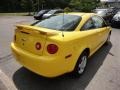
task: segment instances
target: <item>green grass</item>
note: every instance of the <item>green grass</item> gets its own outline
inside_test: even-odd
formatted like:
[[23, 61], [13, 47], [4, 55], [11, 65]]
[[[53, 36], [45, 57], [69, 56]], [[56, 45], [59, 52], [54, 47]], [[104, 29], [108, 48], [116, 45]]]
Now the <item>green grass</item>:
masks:
[[0, 16], [29, 16], [31, 15], [27, 15], [29, 14], [25, 12], [26, 13], [0, 13]]

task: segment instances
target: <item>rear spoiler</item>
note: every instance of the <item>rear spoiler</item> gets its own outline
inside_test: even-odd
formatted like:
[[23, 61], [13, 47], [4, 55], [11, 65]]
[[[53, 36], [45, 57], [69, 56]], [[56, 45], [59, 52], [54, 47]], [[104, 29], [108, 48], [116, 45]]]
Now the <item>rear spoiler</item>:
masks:
[[49, 30], [51, 29], [42, 28], [34, 26], [24, 25], [16, 25], [16, 26], [18, 30], [22, 30], [25, 29], [34, 31], [34, 30], [43, 35], [54, 36], [52, 35], [57, 35], [59, 33], [57, 31]]

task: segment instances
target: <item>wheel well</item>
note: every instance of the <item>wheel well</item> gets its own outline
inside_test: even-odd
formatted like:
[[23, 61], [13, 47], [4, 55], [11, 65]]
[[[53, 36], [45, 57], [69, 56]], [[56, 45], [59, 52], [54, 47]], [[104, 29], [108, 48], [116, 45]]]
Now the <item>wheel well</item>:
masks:
[[87, 54], [88, 57], [90, 54], [90, 49], [89, 48], [85, 48], [80, 55], [74, 67], [74, 69], [73, 73], [76, 69], [76, 67], [79, 61], [79, 59], [83, 54]]
[[87, 53], [88, 57], [90, 53], [90, 49], [89, 48], [85, 48], [87, 49], [84, 49], [82, 53], [85, 53], [83, 52]]
[[89, 48], [85, 48], [80, 55], [76, 63], [75, 62], [74, 71], [76, 68], [76, 66], [79, 60], [79, 59], [83, 53], [86, 53], [89, 58], [90, 53], [90, 49]]

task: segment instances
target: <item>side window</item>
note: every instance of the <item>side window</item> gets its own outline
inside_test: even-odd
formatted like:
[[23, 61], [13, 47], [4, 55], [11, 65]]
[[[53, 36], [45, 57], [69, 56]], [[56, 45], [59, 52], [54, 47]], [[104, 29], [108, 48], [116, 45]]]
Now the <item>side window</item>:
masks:
[[81, 30], [83, 31], [87, 30], [94, 29], [94, 24], [92, 20], [93, 19], [89, 19], [84, 25]]
[[97, 16], [93, 16], [92, 19], [94, 23], [94, 27], [96, 28], [100, 28], [105, 27], [105, 23], [103, 19], [101, 17]]

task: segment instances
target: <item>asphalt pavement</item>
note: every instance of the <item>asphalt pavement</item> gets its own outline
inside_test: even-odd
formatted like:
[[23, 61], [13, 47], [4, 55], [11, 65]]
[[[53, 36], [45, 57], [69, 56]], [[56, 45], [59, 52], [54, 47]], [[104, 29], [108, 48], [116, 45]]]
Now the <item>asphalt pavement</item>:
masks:
[[6, 86], [5, 86], [1, 80], [0, 81], [0, 90], [7, 90]]
[[28, 70], [23, 67], [17, 62], [16, 61], [12, 55], [10, 47], [10, 44], [13, 39], [14, 33], [15, 25], [21, 23], [29, 24], [33, 22], [35, 22], [34, 21], [33, 17], [25, 16], [0, 16], [0, 90], [120, 90], [120, 39], [120, 29], [117, 29], [113, 28], [112, 30], [111, 41], [112, 42], [107, 45], [102, 46], [89, 60], [87, 66], [85, 73], [79, 78], [76, 78], [74, 77], [70, 74], [66, 74], [55, 78], [49, 79], [50, 78], [41, 77], [40, 75], [36, 75], [36, 74]]

